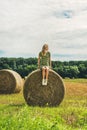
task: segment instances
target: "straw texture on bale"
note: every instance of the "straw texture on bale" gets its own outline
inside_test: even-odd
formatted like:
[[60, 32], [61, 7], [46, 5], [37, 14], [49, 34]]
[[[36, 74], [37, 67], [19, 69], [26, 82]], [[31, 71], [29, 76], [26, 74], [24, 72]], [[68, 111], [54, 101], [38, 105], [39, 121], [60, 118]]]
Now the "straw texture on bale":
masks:
[[4, 94], [16, 93], [20, 92], [21, 88], [22, 90], [23, 82], [21, 76], [16, 72], [12, 70], [4, 69], [2, 70], [0, 70], [0, 93], [3, 93], [1, 94], [6, 93]]
[[48, 84], [45, 86], [42, 85], [42, 71], [39, 69], [36, 70], [29, 74], [26, 80], [25, 81], [23, 91], [24, 96], [25, 100], [26, 101], [28, 105], [35, 106], [55, 106], [59, 105], [62, 101], [64, 97], [65, 91], [65, 89], [63, 81], [59, 74], [58, 74], [54, 71], [50, 69], [49, 72]]

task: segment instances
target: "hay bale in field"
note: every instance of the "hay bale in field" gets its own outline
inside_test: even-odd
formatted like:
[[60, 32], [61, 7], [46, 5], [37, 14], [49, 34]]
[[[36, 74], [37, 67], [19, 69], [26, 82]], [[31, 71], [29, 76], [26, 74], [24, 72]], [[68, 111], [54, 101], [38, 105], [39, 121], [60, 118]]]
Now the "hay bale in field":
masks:
[[21, 88], [22, 90], [23, 82], [21, 76], [16, 72], [12, 70], [4, 69], [2, 70], [0, 70], [0, 93], [2, 93], [3, 95], [3, 93], [7, 94], [20, 92]]
[[62, 101], [64, 97], [65, 91], [64, 84], [61, 77], [54, 71], [53, 70], [49, 70], [49, 77], [47, 86], [42, 86], [42, 75], [41, 70], [38, 69], [29, 74], [26, 80], [25, 81], [23, 91], [24, 96], [25, 100], [26, 101], [28, 105], [37, 106], [47, 106], [45, 105], [51, 106], [55, 106], [59, 105]]

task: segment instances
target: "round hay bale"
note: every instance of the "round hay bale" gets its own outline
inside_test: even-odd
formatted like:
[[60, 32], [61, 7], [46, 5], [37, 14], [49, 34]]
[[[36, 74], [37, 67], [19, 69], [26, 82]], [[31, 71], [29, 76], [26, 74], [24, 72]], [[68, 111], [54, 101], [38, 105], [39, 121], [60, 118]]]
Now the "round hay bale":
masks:
[[40, 69], [38, 69], [36, 70], [31, 73], [30, 73], [25, 81], [23, 91], [24, 96], [25, 100], [26, 101], [28, 105], [37, 106], [55, 106], [59, 105], [62, 101], [64, 97], [65, 91], [65, 89], [64, 84], [62, 79], [55, 71], [51, 70], [49, 70], [49, 73], [48, 84], [45, 86], [42, 85], [42, 73]]
[[0, 70], [0, 93], [3, 94], [4, 93], [5, 94], [16, 93], [20, 92], [21, 88], [22, 90], [23, 82], [21, 76], [16, 72], [12, 70], [4, 69], [2, 70]]

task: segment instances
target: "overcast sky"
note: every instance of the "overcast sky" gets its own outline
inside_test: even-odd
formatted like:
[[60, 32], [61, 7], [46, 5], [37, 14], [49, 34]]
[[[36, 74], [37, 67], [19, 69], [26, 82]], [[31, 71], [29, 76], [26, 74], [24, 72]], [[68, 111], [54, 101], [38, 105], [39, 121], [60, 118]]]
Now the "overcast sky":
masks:
[[51, 52], [52, 60], [87, 60], [87, 0], [0, 0], [0, 57], [38, 57], [38, 54], [40, 50], [41, 50], [44, 43], [48, 43], [49, 47], [49, 51]]

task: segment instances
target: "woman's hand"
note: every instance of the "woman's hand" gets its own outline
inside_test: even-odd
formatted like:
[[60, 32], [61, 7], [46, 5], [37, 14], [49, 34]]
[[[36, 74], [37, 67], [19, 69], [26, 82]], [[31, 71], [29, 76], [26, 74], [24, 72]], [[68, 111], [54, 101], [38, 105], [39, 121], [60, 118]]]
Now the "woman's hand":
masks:
[[38, 69], [40, 69], [40, 65], [38, 65]]
[[52, 66], [49, 66], [50, 69], [52, 69]]

